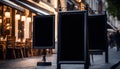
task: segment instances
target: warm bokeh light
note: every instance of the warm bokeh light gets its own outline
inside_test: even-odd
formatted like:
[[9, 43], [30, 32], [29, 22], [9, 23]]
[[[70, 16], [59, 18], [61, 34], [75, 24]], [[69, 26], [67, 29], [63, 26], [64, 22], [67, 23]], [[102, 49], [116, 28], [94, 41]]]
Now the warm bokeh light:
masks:
[[10, 26], [9, 22], [8, 24], [7, 22], [6, 26]]
[[81, 0], [76, 0], [77, 2], [81, 2]]
[[9, 30], [11, 27], [9, 26], [5, 29]]

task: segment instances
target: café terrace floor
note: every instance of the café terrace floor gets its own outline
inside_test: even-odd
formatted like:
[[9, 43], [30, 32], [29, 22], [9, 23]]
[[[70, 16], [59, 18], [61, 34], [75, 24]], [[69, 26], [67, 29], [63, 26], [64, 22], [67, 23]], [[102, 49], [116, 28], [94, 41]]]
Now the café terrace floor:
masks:
[[[43, 59], [42, 58], [41, 56], [37, 56], [25, 58], [21, 58], [6, 60], [0, 60], [0, 69], [56, 69], [56, 59], [57, 55], [55, 54], [51, 54], [53, 55], [47, 55], [47, 61], [48, 61], [52, 62], [52, 66], [37, 66], [37, 62], [39, 62]], [[105, 63], [104, 54], [102, 55], [94, 55], [94, 64], [91, 60], [91, 65], [89, 69], [110, 69], [116, 65], [117, 64], [118, 64], [115, 69], [120, 69], [120, 61], [119, 63], [120, 59], [120, 51], [117, 52], [116, 49], [116, 47], [112, 48], [109, 48], [109, 63]], [[62, 64], [61, 67], [61, 69], [84, 69], [84, 65], [82, 64]]]

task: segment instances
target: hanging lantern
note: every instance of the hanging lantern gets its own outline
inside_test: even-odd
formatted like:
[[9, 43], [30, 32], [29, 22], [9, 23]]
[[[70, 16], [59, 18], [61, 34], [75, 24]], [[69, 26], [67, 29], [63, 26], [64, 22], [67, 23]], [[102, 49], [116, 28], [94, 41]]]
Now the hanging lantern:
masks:
[[15, 17], [17, 19], [15, 20], [20, 20], [20, 12], [18, 10]]
[[27, 17], [27, 21], [30, 22], [31, 22], [31, 17], [29, 17], [31, 16]]
[[25, 21], [26, 19], [25, 13], [23, 13], [21, 17], [21, 21]]
[[10, 18], [10, 8], [7, 7], [6, 11], [5, 12], [5, 16], [6, 18]]

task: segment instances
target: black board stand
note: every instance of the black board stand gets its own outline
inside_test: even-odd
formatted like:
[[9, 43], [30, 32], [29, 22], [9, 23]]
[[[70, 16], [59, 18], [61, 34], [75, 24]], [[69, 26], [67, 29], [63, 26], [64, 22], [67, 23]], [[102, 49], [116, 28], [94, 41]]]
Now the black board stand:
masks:
[[109, 63], [109, 58], [108, 55], [109, 57], [108, 52], [108, 46], [105, 52], [105, 63]]
[[61, 69], [61, 64], [59, 63], [57, 63], [57, 69]]
[[43, 56], [42, 61], [44, 62], [37, 62], [37, 66], [51, 66], [53, 64], [50, 62], [46, 62], [46, 49], [43, 49]]

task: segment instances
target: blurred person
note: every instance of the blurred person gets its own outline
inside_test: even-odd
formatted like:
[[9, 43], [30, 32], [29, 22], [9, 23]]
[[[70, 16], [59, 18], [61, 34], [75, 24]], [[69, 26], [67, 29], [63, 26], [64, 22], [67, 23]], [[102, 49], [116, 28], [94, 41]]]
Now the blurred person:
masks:
[[117, 46], [117, 51], [119, 51], [120, 47], [120, 31], [118, 29], [115, 34], [115, 39]]
[[109, 33], [109, 38], [108, 36], [109, 40], [109, 44], [110, 48], [113, 48], [115, 44], [114, 43], [114, 34], [113, 33]]

